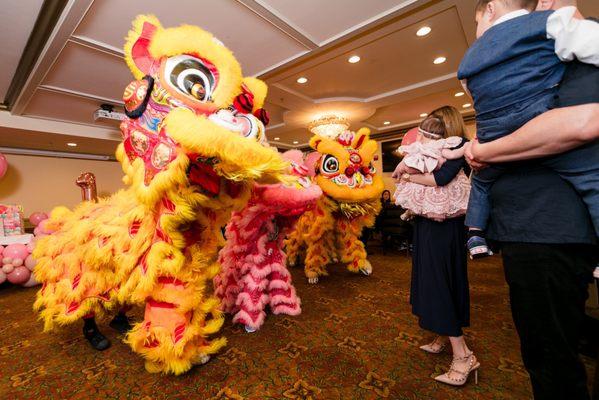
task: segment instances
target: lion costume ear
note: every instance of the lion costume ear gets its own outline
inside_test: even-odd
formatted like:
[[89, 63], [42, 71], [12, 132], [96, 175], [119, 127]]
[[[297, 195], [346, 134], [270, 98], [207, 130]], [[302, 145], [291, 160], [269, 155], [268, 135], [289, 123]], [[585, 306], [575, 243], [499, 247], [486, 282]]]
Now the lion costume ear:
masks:
[[139, 15], [133, 22], [133, 27], [129, 32], [124, 47], [125, 59], [132, 73], [136, 79], [140, 79], [147, 75], [150, 75], [153, 71], [155, 64], [160, 62], [150, 54], [149, 48], [152, 38], [157, 30], [163, 29], [158, 19], [152, 15]]
[[266, 84], [262, 81], [256, 78], [250, 77], [245, 77], [242, 82], [246, 87], [253, 95], [253, 109], [250, 111], [254, 112], [259, 109], [264, 107], [264, 103], [266, 98], [268, 89]]
[[365, 127], [361, 127], [356, 133], [352, 142], [351, 147], [357, 150], [361, 148], [365, 143], [369, 141], [370, 130]]

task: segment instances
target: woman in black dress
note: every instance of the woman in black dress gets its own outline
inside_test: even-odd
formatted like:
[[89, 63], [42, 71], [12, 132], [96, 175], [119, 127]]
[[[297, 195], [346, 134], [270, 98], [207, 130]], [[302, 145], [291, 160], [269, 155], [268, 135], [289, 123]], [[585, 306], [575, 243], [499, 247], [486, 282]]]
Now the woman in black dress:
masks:
[[[469, 373], [477, 370], [480, 365], [464, 339], [462, 328], [469, 326], [470, 314], [469, 291], [467, 269], [466, 234], [463, 216], [445, 220], [440, 222], [422, 217], [415, 217], [413, 243], [414, 247], [410, 302], [412, 306], [412, 311], [419, 319], [419, 326], [438, 335], [432, 342], [421, 347], [424, 351], [435, 354], [442, 352], [449, 341], [453, 352], [453, 362], [448, 372], [435, 378], [439, 382], [460, 386], [466, 383]], [[464, 158], [446, 161], [441, 168], [431, 174], [405, 175], [401, 178], [429, 186], [444, 186], [451, 182], [462, 169], [468, 168]], [[445, 106], [430, 113], [441, 119], [445, 127], [445, 137], [456, 136], [464, 138], [465, 130], [463, 119], [454, 107]]]

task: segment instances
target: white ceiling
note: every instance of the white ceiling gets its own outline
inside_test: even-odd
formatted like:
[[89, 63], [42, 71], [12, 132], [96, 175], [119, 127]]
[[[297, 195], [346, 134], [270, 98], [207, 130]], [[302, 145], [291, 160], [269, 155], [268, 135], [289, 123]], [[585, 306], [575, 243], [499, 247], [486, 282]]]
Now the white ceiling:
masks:
[[[455, 105], [468, 115], [474, 111], [461, 105], [472, 101], [466, 96], [457, 98], [453, 95], [461, 89], [455, 75], [460, 59], [474, 39], [475, 24], [472, 0], [129, 0], [70, 0], [21, 93], [11, 110], [12, 115], [0, 115], [0, 146], [18, 145], [64, 151], [65, 141], [81, 136], [81, 147], [100, 154], [111, 153], [119, 140], [118, 123], [93, 121], [92, 114], [104, 102], [120, 107], [122, 91], [132, 78], [122, 58], [122, 45], [133, 18], [140, 13], [154, 13], [166, 27], [185, 23], [197, 25], [211, 32], [232, 49], [247, 75], [258, 75], [269, 84], [267, 107], [272, 117], [267, 133], [272, 142], [283, 147], [301, 146], [310, 139], [306, 125], [317, 116], [331, 112], [346, 116], [355, 128], [366, 125], [378, 134], [416, 124], [423, 113], [445, 104]], [[43, 0], [21, 0], [8, 9], [0, 10], [0, 34], [8, 39], [0, 49], [0, 95], [4, 95]], [[589, 15], [599, 15], [599, 0], [580, 0], [581, 11]], [[417, 37], [415, 32], [424, 25], [432, 27], [432, 32], [427, 37]], [[347, 57], [358, 54], [362, 59], [358, 64], [348, 64]], [[431, 61], [438, 56], [447, 57], [446, 63], [435, 65]], [[295, 81], [302, 75], [309, 79], [303, 86]], [[1, 127], [11, 128], [11, 141]]]
[[4, 99], [11, 82], [12, 78], [17, 67], [23, 50], [26, 44], [42, 5], [43, 0], [21, 0], [11, 2], [10, 6], [4, 4], [0, 10], [0, 35], [3, 39], [0, 48], [0, 99]]
[[321, 0], [257, 0], [256, 2], [263, 6], [314, 42], [321, 46], [370, 22], [375, 21], [416, 1], [417, 0], [377, 0], [373, 1]]

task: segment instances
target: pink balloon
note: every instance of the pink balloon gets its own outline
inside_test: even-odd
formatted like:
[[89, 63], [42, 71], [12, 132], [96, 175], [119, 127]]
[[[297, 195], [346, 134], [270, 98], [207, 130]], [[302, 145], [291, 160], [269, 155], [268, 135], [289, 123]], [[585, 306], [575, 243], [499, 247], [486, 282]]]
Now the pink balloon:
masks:
[[29, 253], [32, 253], [35, 247], [35, 245], [33, 241], [29, 243], [26, 246]]
[[14, 267], [22, 266], [24, 262], [24, 260], [20, 258], [15, 258], [12, 263]]
[[3, 258], [2, 259], [2, 264], [11, 264], [13, 259], [14, 258], [9, 257], [5, 257]]
[[47, 228], [48, 219], [44, 219], [46, 220], [41, 221], [38, 226], [43, 234], [51, 234], [52, 232], [51, 230]]
[[407, 132], [403, 136], [401, 144], [405, 146], [415, 142], [417, 140], [418, 134], [418, 127], [416, 127], [411, 129]]
[[29, 279], [31, 275], [31, 271], [29, 271], [26, 267], [20, 266], [14, 269], [11, 273], [7, 274], [7, 277], [8, 281], [14, 284], [21, 284], [26, 283]]
[[9, 257], [14, 259], [18, 258], [23, 260], [27, 257], [29, 253], [25, 244], [10, 244], [5, 248], [4, 253], [3, 252], [4, 257]]
[[0, 269], [0, 284], [4, 283], [6, 281], [7, 277], [5, 273]]
[[0, 256], [4, 255], [3, 254], [4, 248], [5, 247], [0, 245]]
[[2, 271], [7, 274], [10, 274], [14, 269], [14, 265], [10, 264], [6, 264], [2, 266]]
[[35, 277], [36, 276], [32, 273], [31, 272], [29, 280], [21, 285], [25, 287], [30, 287], [35, 286], [40, 284]]
[[31, 254], [25, 259], [25, 263], [24, 265], [32, 272], [37, 262], [36, 261]]
[[42, 231], [40, 227], [38, 226], [36, 226], [33, 231], [34, 236], [35, 235], [38, 235], [42, 233]]
[[40, 212], [34, 212], [29, 216], [29, 220], [31, 224], [37, 227], [43, 220], [48, 219], [48, 215], [46, 213]]
[[6, 157], [2, 154], [0, 152], [0, 180], [5, 175], [8, 168], [8, 163]]

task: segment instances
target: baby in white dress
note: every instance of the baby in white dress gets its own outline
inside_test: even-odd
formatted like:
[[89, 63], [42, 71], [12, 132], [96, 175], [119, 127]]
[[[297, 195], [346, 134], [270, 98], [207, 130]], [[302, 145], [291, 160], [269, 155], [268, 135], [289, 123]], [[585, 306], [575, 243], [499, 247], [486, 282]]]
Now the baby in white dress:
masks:
[[[464, 215], [467, 208], [470, 186], [469, 181], [464, 172], [460, 171], [450, 183], [444, 186], [427, 186], [403, 180], [398, 183], [395, 194], [396, 204], [407, 210], [409, 215], [418, 215], [437, 220], [441, 220]], [[438, 117], [428, 116], [419, 127], [417, 141], [411, 144], [399, 147], [397, 151], [405, 157], [394, 171], [393, 178], [399, 179], [405, 174], [432, 173], [441, 167], [446, 160], [462, 158], [464, 154], [464, 147], [459, 147], [465, 139], [455, 136], [444, 138], [446, 131], [443, 123]]]

